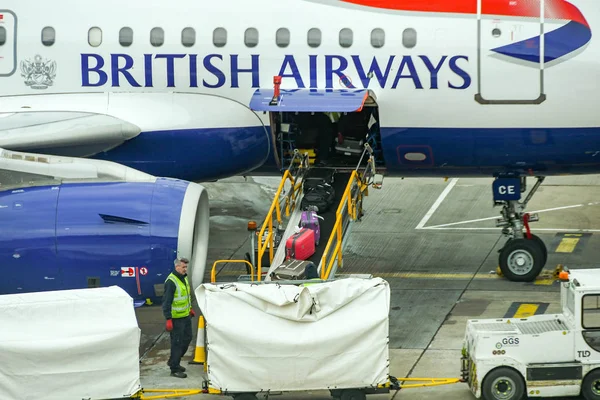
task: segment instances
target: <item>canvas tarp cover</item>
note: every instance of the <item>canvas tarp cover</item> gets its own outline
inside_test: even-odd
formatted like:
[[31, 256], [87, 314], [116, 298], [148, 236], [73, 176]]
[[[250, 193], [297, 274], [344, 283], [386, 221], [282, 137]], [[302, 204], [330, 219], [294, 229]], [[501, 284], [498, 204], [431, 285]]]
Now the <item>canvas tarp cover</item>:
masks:
[[303, 287], [292, 285], [263, 284], [257, 285], [239, 283], [215, 285], [201, 284], [195, 291], [199, 306], [206, 320], [206, 331], [208, 374], [211, 387], [229, 392], [314, 390], [332, 388], [359, 388], [370, 387], [388, 382], [389, 366], [389, 350], [388, 343], [390, 292], [388, 283], [380, 278], [366, 279], [349, 278]]
[[114, 287], [6, 295], [0, 296], [0, 399], [19, 400], [23, 399], [50, 400], [112, 399], [134, 394], [140, 390], [139, 354], [140, 330], [137, 324], [132, 298], [120, 287]]

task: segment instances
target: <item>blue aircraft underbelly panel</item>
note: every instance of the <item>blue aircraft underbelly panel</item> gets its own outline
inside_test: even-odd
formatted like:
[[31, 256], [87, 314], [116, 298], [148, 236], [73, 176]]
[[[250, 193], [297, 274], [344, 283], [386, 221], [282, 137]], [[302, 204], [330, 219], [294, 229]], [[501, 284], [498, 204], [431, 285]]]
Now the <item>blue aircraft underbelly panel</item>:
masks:
[[57, 187], [45, 186], [43, 187], [32, 187], [0, 192], [0, 254], [0, 268], [2, 276], [0, 280], [0, 294], [33, 291], [58, 290], [61, 286], [61, 275], [56, 260], [55, 231], [57, 197], [59, 192]]
[[[388, 175], [408, 176], [413, 175], [444, 176], [448, 174], [470, 176], [489, 176], [494, 171], [516, 166], [532, 166], [548, 175], [564, 173], [600, 173], [600, 159], [597, 152], [600, 145], [600, 128], [424, 128], [383, 126], [381, 130], [381, 140]], [[247, 171], [263, 174], [280, 174], [274, 159], [273, 144], [264, 128], [226, 128], [218, 129], [144, 132], [134, 139], [113, 150], [94, 157], [121, 163], [157, 176], [165, 176], [196, 181], [220, 179], [231, 175], [241, 175]]]
[[[490, 177], [491, 171], [501, 171], [509, 169], [530, 169], [550, 174], [569, 172], [576, 173], [600, 173], [600, 161], [597, 150], [600, 145], [600, 128], [556, 128], [548, 129], [526, 128], [403, 128], [383, 127], [381, 133], [386, 167], [390, 175], [410, 176], [416, 173], [428, 175], [440, 175], [451, 171], [453, 175], [473, 175], [482, 174]], [[414, 171], [410, 175], [406, 171]]]
[[113, 150], [95, 155], [93, 158], [117, 162], [156, 176], [169, 177], [194, 181], [214, 180], [245, 173], [263, 164], [269, 155], [271, 142], [263, 125], [254, 127], [218, 128], [208, 128], [154, 131], [146, 131]]

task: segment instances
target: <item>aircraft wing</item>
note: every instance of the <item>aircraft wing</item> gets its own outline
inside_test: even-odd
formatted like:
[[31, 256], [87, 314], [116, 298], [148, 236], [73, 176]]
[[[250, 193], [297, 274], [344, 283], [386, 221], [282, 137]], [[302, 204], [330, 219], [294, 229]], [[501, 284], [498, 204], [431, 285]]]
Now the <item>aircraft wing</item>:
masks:
[[100, 160], [20, 152], [12, 151], [0, 148], [0, 188], [29, 186], [39, 184], [49, 184], [49, 181], [85, 181], [92, 182], [111, 181], [134, 182], [154, 182], [156, 177], [126, 166], [116, 163]]
[[85, 112], [55, 111], [21, 111], [15, 112], [0, 113], [0, 148], [21, 151], [32, 151], [39, 152], [43, 149], [52, 154], [74, 157], [85, 157], [117, 147], [127, 140], [135, 137], [142, 131], [138, 126], [118, 118], [104, 114]]

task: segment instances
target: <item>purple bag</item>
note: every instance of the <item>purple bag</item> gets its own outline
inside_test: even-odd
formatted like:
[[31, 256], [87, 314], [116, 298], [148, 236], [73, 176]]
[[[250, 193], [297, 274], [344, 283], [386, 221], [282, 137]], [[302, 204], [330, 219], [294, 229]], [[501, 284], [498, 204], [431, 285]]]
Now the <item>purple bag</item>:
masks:
[[315, 211], [303, 211], [301, 215], [300, 227], [304, 227], [313, 230], [315, 239], [315, 245], [318, 246], [320, 239], [320, 229], [319, 218], [324, 219], [317, 215]]

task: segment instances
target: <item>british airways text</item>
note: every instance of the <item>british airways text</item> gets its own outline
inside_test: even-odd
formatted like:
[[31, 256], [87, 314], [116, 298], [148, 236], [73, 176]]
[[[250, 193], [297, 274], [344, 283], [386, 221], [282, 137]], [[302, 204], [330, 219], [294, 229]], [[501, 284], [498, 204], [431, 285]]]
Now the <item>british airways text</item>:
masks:
[[[276, 75], [283, 76], [282, 87], [291, 85], [301, 88], [317, 88], [317, 81], [325, 81], [326, 88], [333, 88], [333, 83], [337, 81], [349, 88], [372, 88], [377, 85], [381, 88], [395, 88], [407, 84], [417, 89], [438, 89], [442, 87], [461, 90], [468, 88], [471, 84], [471, 77], [464, 69], [468, 63], [468, 57], [463, 55], [450, 56], [446, 55], [433, 58], [423, 55], [412, 56], [408, 55], [400, 56], [372, 57], [329, 55], [322, 56], [310, 55], [303, 59], [286, 54], [282, 58], [279, 70], [274, 70], [270, 76]], [[107, 56], [90, 53], [81, 54], [82, 87], [99, 87], [107, 85], [114, 87], [149, 87], [162, 86], [171, 87], [240, 88], [240, 76], [251, 78], [251, 88], [261, 88], [261, 60], [259, 55], [244, 56], [234, 55], [210, 54], [203, 56], [196, 54], [146, 54], [137, 58], [127, 54], [111, 54]], [[450, 78], [443, 82], [438, 81], [438, 75], [445, 69], [449, 69], [452, 74]], [[262, 85], [272, 85], [270, 79]]]

